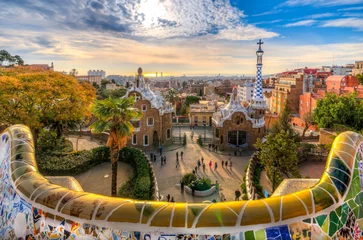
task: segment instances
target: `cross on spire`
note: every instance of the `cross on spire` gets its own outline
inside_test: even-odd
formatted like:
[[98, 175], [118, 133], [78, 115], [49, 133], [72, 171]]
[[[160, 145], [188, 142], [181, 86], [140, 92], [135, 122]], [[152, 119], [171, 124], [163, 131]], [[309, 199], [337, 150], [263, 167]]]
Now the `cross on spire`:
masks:
[[261, 45], [264, 44], [261, 40], [261, 38], [258, 43], [257, 41], [257, 45], [259, 45], [259, 49], [261, 49]]

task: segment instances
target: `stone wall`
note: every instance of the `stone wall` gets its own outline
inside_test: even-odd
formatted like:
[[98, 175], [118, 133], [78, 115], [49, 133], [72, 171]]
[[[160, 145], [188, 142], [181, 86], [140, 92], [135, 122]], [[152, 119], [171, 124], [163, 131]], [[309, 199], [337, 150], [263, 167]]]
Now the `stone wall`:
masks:
[[332, 131], [329, 129], [325, 129], [321, 128], [320, 131], [319, 140], [319, 144], [323, 144], [328, 145], [333, 143], [334, 142], [334, 138], [337, 136], [337, 133]]
[[245, 184], [246, 184], [247, 197], [249, 200], [253, 200], [258, 199], [258, 195], [256, 192], [256, 188], [254, 184], [253, 179], [255, 168], [259, 160], [257, 157], [256, 153], [254, 153], [251, 158], [249, 162], [248, 168], [247, 168]]

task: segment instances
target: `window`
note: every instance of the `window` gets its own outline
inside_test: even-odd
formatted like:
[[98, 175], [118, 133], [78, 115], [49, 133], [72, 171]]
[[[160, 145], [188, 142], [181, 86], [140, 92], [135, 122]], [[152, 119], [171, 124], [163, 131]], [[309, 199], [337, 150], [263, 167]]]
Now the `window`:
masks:
[[260, 129], [262, 128], [258, 128], [258, 133], [260, 133]]
[[153, 126], [154, 124], [154, 118], [150, 118], [152, 117], [148, 118], [147, 123], [148, 126]]
[[132, 144], [135, 145], [137, 144], [137, 136], [134, 134], [132, 137]]
[[167, 129], [166, 136], [167, 139], [170, 139], [171, 137], [171, 129]]
[[203, 123], [206, 123], [206, 116], [203, 116]]
[[139, 128], [140, 126], [140, 120], [131, 120], [131, 123], [135, 129]]
[[143, 144], [144, 146], [148, 146], [149, 144], [149, 136], [148, 135], [144, 135], [144, 140]]
[[147, 107], [144, 103], [142, 106], [142, 111], [147, 111]]
[[232, 145], [237, 147], [246, 146], [247, 146], [247, 133], [244, 131], [229, 131], [228, 133], [228, 137], [227, 141], [229, 145]]

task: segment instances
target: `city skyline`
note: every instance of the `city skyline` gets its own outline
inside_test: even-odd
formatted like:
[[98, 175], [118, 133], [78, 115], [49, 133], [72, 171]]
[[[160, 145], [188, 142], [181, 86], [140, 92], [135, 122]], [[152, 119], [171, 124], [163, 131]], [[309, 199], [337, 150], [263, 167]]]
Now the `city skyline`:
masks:
[[68, 0], [60, 2], [54, 1], [0, 0], [0, 8], [5, 11], [0, 12], [0, 46], [14, 55], [18, 53], [28, 64], [54, 62], [57, 71], [68, 71], [72, 68], [76, 68], [80, 74], [85, 74], [90, 69], [103, 69], [108, 74], [132, 75], [137, 67], [142, 66], [148, 76], [154, 76], [156, 72], [163, 72], [164, 76], [197, 75], [255, 75], [257, 40], [261, 38], [265, 43], [262, 48], [265, 52], [263, 74], [271, 74], [294, 68], [337, 64], [342, 65], [359, 61], [363, 53], [363, 0], [316, 0], [278, 0], [273, 2], [264, 0], [252, 3], [239, 0], [201, 0], [141, 0], [136, 2], [127, 0], [91, 1], [76, 1]]

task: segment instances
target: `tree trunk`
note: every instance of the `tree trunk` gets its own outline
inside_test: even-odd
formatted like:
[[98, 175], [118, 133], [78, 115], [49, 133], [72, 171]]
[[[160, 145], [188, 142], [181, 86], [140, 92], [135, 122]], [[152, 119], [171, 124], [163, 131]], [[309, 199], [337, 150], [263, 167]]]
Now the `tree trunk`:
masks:
[[111, 153], [112, 171], [112, 178], [111, 191], [111, 195], [112, 197], [116, 197], [117, 193], [117, 176], [118, 158], [118, 151], [117, 147], [115, 147], [111, 149]]
[[302, 137], [305, 137], [305, 134], [309, 127], [309, 125], [305, 124], [304, 131], [303, 129]]

